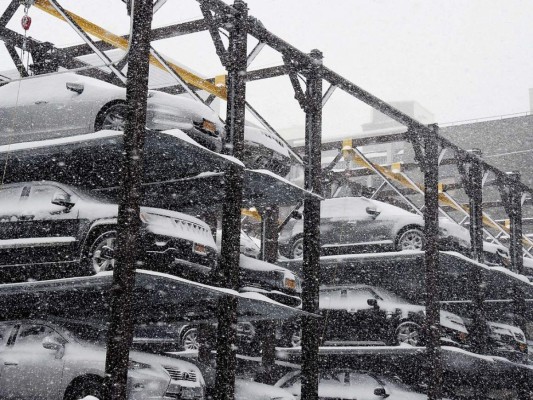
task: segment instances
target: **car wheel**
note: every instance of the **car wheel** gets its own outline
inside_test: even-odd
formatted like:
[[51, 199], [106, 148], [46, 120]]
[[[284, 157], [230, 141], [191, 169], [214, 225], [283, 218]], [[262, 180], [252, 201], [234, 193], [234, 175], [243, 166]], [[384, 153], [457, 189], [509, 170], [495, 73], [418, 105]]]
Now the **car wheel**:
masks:
[[290, 254], [291, 258], [302, 258], [303, 256], [304, 247], [303, 242], [303, 237], [300, 237], [295, 240], [294, 241], [291, 247], [291, 251]]
[[193, 328], [189, 329], [183, 334], [181, 343], [184, 350], [198, 350], [199, 348], [198, 336], [198, 332], [196, 328]]
[[396, 336], [397, 344], [401, 344], [403, 343], [408, 344], [412, 346], [417, 346], [421, 345], [422, 341], [421, 334], [421, 326], [413, 322], [405, 322], [400, 324], [396, 330]]
[[399, 236], [397, 242], [397, 250], [401, 251], [406, 250], [423, 250], [425, 242], [424, 235], [423, 231], [417, 228], [411, 228], [402, 232]]
[[89, 254], [90, 262], [95, 273], [113, 270], [115, 264], [115, 260], [113, 256], [113, 252], [115, 248], [116, 236], [116, 231], [108, 231], [98, 236], [89, 249]]
[[83, 380], [78, 382], [74, 382], [67, 390], [64, 397], [64, 400], [82, 400], [88, 396], [92, 396], [98, 399], [103, 399], [102, 383], [98, 382], [94, 380]]
[[123, 131], [125, 127], [125, 124], [127, 109], [126, 105], [122, 103], [118, 103], [110, 106], [101, 113], [97, 119], [95, 126], [95, 131], [104, 130], [112, 130]]

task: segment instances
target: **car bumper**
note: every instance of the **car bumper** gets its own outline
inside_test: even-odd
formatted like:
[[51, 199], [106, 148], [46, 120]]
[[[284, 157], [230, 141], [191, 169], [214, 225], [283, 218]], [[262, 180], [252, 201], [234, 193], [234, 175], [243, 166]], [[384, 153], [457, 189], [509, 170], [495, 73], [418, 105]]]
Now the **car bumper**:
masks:
[[149, 232], [145, 232], [143, 236], [143, 240], [145, 251], [145, 257], [144, 261], [147, 265], [147, 269], [174, 275], [203, 282], [216, 265], [218, 255], [216, 249], [205, 246], [205, 255], [194, 250], [195, 243], [184, 239], [172, 238], [153, 234]]
[[204, 131], [195, 126], [191, 121], [186, 121], [176, 116], [175, 112], [168, 112], [158, 107], [149, 107], [147, 113], [147, 128], [160, 131], [175, 129], [180, 129], [197, 142], [203, 146], [215, 152], [220, 152], [222, 148], [222, 140], [219, 134], [213, 134], [212, 132]]

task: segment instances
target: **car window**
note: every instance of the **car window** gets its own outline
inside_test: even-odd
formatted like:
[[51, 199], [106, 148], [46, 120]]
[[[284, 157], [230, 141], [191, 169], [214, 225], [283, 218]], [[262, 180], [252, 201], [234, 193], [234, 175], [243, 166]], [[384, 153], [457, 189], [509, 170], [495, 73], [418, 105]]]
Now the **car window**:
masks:
[[383, 300], [371, 290], [367, 288], [337, 288], [339, 289], [321, 290], [319, 300], [319, 307], [322, 309], [364, 309], [370, 307], [366, 301], [369, 299]]
[[13, 325], [11, 324], [0, 324], [0, 351], [2, 351], [5, 347], [6, 346], [13, 327]]
[[321, 218], [346, 218], [350, 219], [367, 218], [368, 216], [365, 208], [374, 204], [368, 199], [361, 197], [344, 197], [342, 198], [338, 198], [328, 199], [321, 202]]
[[36, 347], [40, 350], [42, 346], [42, 342], [44, 338], [56, 332], [47, 326], [38, 324], [33, 325], [23, 325], [20, 330], [15, 341], [15, 346], [18, 348], [24, 348], [25, 350], [29, 350]]
[[66, 192], [59, 188], [54, 186], [44, 185], [36, 185], [31, 187], [29, 195], [25, 198], [23, 198], [23, 208], [24, 212], [34, 215], [37, 219], [42, 213], [46, 213], [42, 216], [47, 216], [50, 212], [63, 211], [66, 207], [50, 203], [56, 193], [62, 193], [66, 194]]
[[20, 211], [21, 204], [20, 206], [21, 194], [23, 189], [23, 186], [14, 187], [4, 188], [0, 189], [0, 203], [2, 206], [1, 215], [7, 216], [14, 213]]

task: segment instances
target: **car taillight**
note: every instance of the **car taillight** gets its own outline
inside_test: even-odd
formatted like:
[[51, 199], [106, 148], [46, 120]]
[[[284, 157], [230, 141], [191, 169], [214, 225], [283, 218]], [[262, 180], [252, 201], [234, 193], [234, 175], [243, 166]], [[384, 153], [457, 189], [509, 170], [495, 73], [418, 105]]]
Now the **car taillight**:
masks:
[[195, 243], [193, 245], [193, 251], [198, 254], [205, 255], [207, 254], [206, 247], [206, 246], [201, 244]]
[[205, 119], [203, 119], [202, 125], [201, 125], [203, 130], [207, 131], [213, 134], [216, 134], [216, 127], [215, 123]]
[[286, 278], [285, 278], [284, 282], [284, 286], [289, 289], [295, 290], [296, 288], [296, 281], [294, 279]]

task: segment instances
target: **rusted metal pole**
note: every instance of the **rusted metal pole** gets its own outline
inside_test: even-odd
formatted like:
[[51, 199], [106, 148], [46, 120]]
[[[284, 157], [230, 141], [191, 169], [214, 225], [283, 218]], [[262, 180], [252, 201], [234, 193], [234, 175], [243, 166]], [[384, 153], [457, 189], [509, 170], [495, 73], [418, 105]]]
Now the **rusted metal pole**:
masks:
[[107, 399], [127, 399], [127, 379], [129, 355], [133, 334], [132, 309], [132, 298], [135, 281], [135, 270], [138, 257], [140, 220], [141, 186], [143, 178], [143, 150], [145, 135], [149, 64], [150, 35], [152, 16], [152, 0], [134, 0], [134, 6], [131, 51], [128, 67], [126, 93], [127, 113], [124, 137], [124, 155], [122, 161], [122, 172], [117, 227], [116, 265], [113, 274], [113, 283], [109, 330], [107, 339], [105, 393]]
[[[227, 54], [226, 66], [228, 73], [228, 96], [226, 126], [227, 140], [225, 146], [225, 152], [241, 160], [243, 154], [245, 113], [245, 92], [246, 86], [245, 77], [247, 65], [247, 31], [246, 26], [247, 6], [242, 0], [235, 0], [233, 8], [236, 12], [233, 19], [233, 25], [230, 30], [229, 46]], [[231, 164], [225, 174], [225, 199], [222, 212], [222, 232], [220, 265], [218, 273], [219, 285], [236, 290], [239, 290], [239, 273], [241, 214], [244, 171], [242, 167], [235, 164]], [[234, 398], [236, 355], [235, 347], [236, 339], [237, 307], [237, 299], [231, 295], [220, 299], [218, 307], [217, 356], [216, 386], [215, 399], [220, 400], [230, 400]]]
[[[307, 71], [307, 84], [305, 100], [306, 121], [305, 138], [304, 176], [306, 189], [316, 194], [322, 195], [321, 147], [322, 113], [322, 78], [319, 71], [322, 61], [322, 52], [313, 49], [311, 56], [316, 63]], [[319, 313], [320, 244], [320, 198], [306, 198], [304, 202], [304, 239], [303, 267], [302, 306], [304, 311], [312, 313]], [[301, 398], [308, 400], [318, 400], [318, 350], [320, 342], [319, 331], [319, 322], [317, 318], [302, 317], [302, 377]]]
[[427, 374], [429, 378], [428, 387], [428, 400], [434, 400], [441, 399], [442, 383], [442, 365], [440, 343], [440, 317], [439, 294], [439, 255], [438, 242], [439, 238], [438, 199], [438, 177], [439, 173], [438, 166], [438, 125], [431, 125], [429, 131], [424, 132], [423, 138], [424, 148], [424, 165], [425, 207], [424, 212], [425, 234], [425, 261], [426, 283], [426, 320], [425, 331], [427, 335]]

